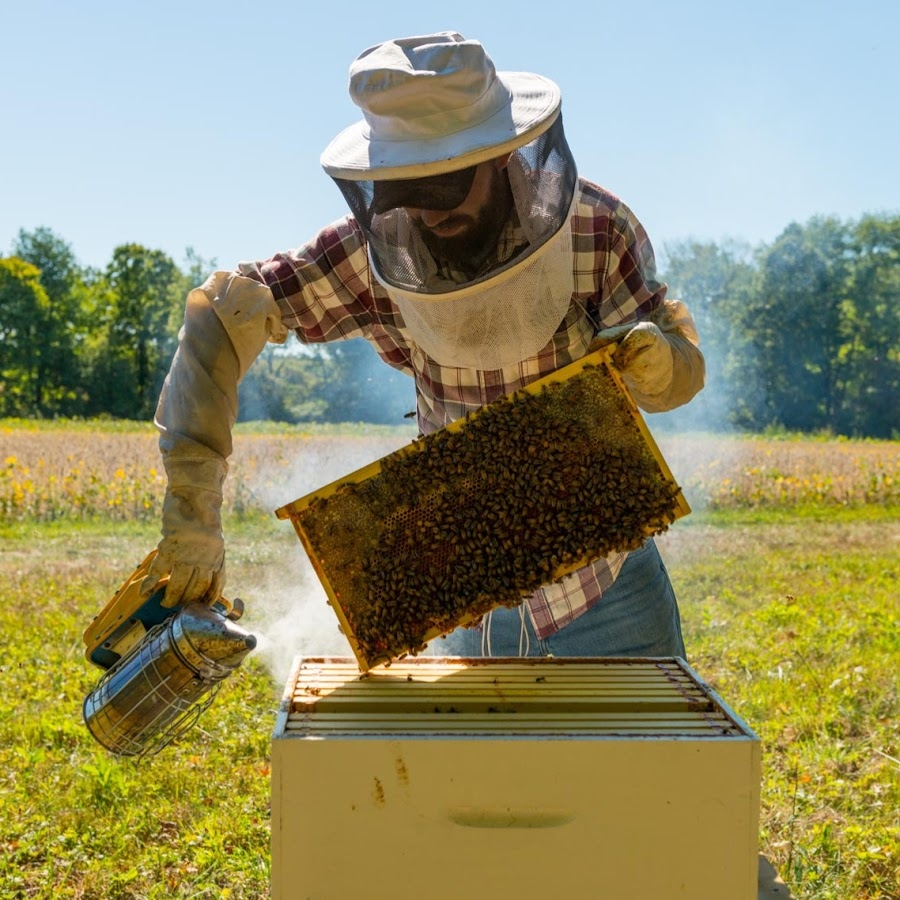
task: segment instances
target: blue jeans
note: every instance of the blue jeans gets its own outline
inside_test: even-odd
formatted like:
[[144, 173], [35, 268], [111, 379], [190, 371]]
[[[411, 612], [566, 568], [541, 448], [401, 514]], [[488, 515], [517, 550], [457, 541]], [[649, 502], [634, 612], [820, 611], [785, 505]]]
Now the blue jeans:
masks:
[[524, 607], [495, 609], [479, 628], [458, 628], [445, 637], [434, 639], [428, 647], [427, 655], [475, 657], [489, 656], [498, 657], [541, 656], [570, 657], [623, 656], [634, 657], [685, 656], [678, 607], [667, 571], [653, 540], [649, 539], [640, 549], [629, 554], [615, 581], [598, 602], [577, 619], [547, 638], [539, 639], [534, 632], [529, 615]]

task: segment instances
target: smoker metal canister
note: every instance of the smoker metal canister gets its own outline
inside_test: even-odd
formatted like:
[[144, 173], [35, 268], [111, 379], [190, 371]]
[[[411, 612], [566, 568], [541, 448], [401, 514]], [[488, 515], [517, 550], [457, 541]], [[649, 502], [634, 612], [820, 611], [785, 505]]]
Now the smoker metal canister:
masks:
[[201, 603], [192, 603], [149, 631], [132, 652], [110, 668], [84, 702], [83, 713], [85, 724], [98, 742], [115, 753], [126, 756], [142, 756], [156, 752], [192, 725], [212, 701], [221, 683], [256, 645], [256, 638], [210, 607]]

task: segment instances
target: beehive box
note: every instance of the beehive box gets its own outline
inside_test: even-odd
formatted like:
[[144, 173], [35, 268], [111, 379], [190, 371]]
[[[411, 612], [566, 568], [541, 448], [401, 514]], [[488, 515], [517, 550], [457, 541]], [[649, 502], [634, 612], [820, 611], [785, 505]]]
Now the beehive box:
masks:
[[385, 457], [275, 511], [292, 522], [323, 585], [362, 671], [399, 657], [420, 652], [428, 641], [461, 625], [474, 623], [493, 607], [517, 605], [534, 590], [612, 552], [632, 550], [690, 509], [610, 358], [611, 350], [602, 349]]
[[449, 900], [466, 896], [548, 900], [565, 897], [604, 900], [757, 900], [760, 742], [751, 729], [682, 659], [467, 659], [419, 657], [359, 675], [352, 659], [298, 658], [287, 685], [272, 741], [272, 900], [371, 898]]

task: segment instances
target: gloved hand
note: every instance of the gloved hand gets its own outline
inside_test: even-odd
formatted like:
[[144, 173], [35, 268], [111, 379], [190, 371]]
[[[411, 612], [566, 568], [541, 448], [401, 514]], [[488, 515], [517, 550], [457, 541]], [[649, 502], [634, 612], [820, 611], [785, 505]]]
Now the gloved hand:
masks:
[[212, 602], [220, 596], [225, 582], [224, 557], [224, 541], [221, 524], [222, 489], [226, 471], [224, 460], [202, 459], [166, 459], [168, 484], [163, 504], [162, 529], [163, 536], [158, 545], [157, 553], [141, 586], [141, 593], [145, 598], [154, 591], [163, 577], [169, 576], [163, 606], [169, 607], [201, 600]]
[[631, 391], [636, 394], [651, 395], [661, 394], [671, 384], [674, 366], [672, 348], [657, 325], [650, 321], [645, 321], [637, 324], [622, 338], [613, 354], [613, 362], [622, 373], [623, 378]]
[[674, 408], [690, 400], [703, 386], [705, 379], [705, 363], [699, 347], [699, 340], [694, 323], [685, 305], [680, 301], [666, 301], [654, 310], [649, 319], [605, 329], [599, 332], [588, 349], [595, 350], [612, 343], [618, 344], [612, 358], [613, 363], [621, 372], [624, 380], [639, 406], [650, 412], [658, 412]]

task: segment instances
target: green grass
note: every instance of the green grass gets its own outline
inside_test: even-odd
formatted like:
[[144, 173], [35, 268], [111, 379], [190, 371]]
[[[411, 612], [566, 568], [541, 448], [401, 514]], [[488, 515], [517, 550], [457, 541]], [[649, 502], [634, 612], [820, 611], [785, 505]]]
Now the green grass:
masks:
[[[0, 592], [4, 598], [0, 621], [6, 640], [2, 671], [5, 700], [0, 719], [0, 810], [0, 897], [81, 898], [261, 898], [268, 892], [268, 749], [280, 688], [254, 660], [232, 677], [190, 738], [147, 761], [116, 760], [94, 743], [81, 722], [81, 703], [100, 673], [84, 661], [81, 633], [105, 602], [111, 586], [116, 586], [156, 541], [151, 529], [94, 527], [67, 531], [57, 525], [21, 528], [19, 535], [6, 534], [0, 559]], [[268, 525], [260, 524], [250, 543], [272, 534]], [[237, 552], [237, 572], [247, 572], [253, 562], [242, 564]]]
[[799, 515], [778, 510], [700, 516], [662, 541], [680, 598], [690, 662], [758, 732], [763, 743], [762, 848], [799, 898], [822, 900], [896, 900], [900, 895], [900, 740], [897, 727], [900, 660], [897, 601], [900, 596], [900, 518], [896, 509], [866, 507], [823, 514], [809, 508]]
[[[0, 672], [4, 698], [0, 713], [0, 898], [264, 898], [269, 884], [269, 746], [282, 687], [255, 656], [228, 682], [197, 728], [158, 756], [140, 763], [115, 760], [96, 745], [81, 723], [81, 702], [100, 674], [82, 659], [81, 633], [114, 589], [157, 540], [154, 524], [23, 524], [6, 527], [0, 552], [0, 625], [4, 638]], [[760, 735], [763, 745], [761, 848], [789, 884], [797, 900], [897, 900], [900, 868], [900, 740], [897, 729], [900, 640], [897, 628], [900, 562], [897, 509], [863, 507], [850, 509], [694, 513], [659, 540], [680, 598], [691, 664]], [[229, 584], [238, 587], [262, 583], [297, 543], [289, 526], [262, 515], [229, 522]], [[265, 592], [244, 600], [265, 605]]]

